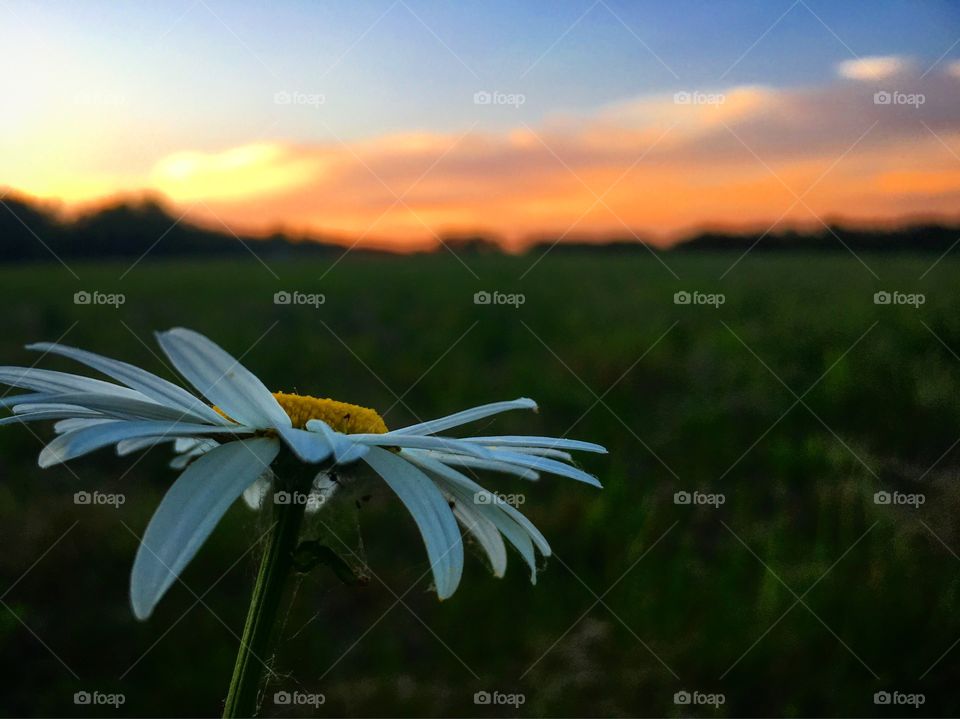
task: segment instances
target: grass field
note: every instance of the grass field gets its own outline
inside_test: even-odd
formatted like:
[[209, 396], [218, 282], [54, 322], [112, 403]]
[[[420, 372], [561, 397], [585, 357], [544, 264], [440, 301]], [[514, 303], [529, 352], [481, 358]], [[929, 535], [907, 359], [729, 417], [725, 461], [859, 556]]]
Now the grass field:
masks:
[[[736, 256], [665, 255], [676, 279], [652, 256], [548, 256], [523, 278], [530, 258], [455, 257], [347, 258], [324, 277], [329, 262], [143, 263], [118, 280], [126, 264], [76, 265], [77, 281], [60, 265], [0, 269], [0, 364], [30, 364], [26, 342], [56, 339], [136, 363], [172, 378], [157, 356], [151, 332], [180, 324], [204, 332], [231, 351], [275, 389], [330, 396], [378, 408], [393, 425], [497, 399], [533, 396], [541, 413], [500, 417], [484, 431], [565, 435], [606, 444], [611, 454], [582, 459], [604, 490], [546, 476], [536, 484], [487, 475], [485, 486], [526, 496], [524, 509], [556, 549], [534, 588], [517, 554], [502, 581], [492, 577], [473, 550], [458, 594], [441, 604], [429, 589], [426, 556], [411, 519], [385, 487], [372, 481], [338, 512], [310, 529], [359, 568], [368, 563], [367, 583], [349, 586], [323, 567], [302, 578], [287, 616], [264, 706], [265, 715], [437, 716], [840, 715], [956, 715], [960, 709], [955, 683], [960, 667], [960, 529], [957, 522], [960, 419], [960, 263], [923, 256], [864, 256], [865, 266], [849, 255], [750, 255], [721, 279]], [[101, 715], [105, 709], [74, 705], [75, 691], [123, 692], [125, 703], [110, 715], [198, 716], [218, 713], [241, 631], [264, 521], [236, 505], [147, 624], [135, 623], [127, 605], [128, 576], [138, 539], [163, 491], [176, 478], [162, 449], [122, 460], [107, 452], [55, 469], [39, 471], [35, 458], [50, 426], [0, 430], [2, 715]], [[321, 692], [322, 708], [275, 706], [275, 691]], [[120, 308], [73, 304], [77, 290], [125, 293]], [[322, 306], [276, 306], [272, 295], [281, 290], [325, 294]], [[524, 694], [520, 708], [474, 705], [477, 690]], [[923, 292], [921, 307], [874, 304], [875, 291]], [[77, 506], [75, 491], [123, 493], [123, 506]], [[473, 304], [474, 292], [524, 293], [521, 307]], [[875, 705], [879, 691], [923, 694], [921, 707]], [[677, 291], [724, 293], [723, 305], [676, 305]], [[723, 694], [721, 706], [674, 704], [680, 690]], [[723, 494], [721, 507], [674, 503], [681, 491]], [[878, 491], [923, 496], [922, 506], [876, 504]], [[46, 357], [44, 368], [73, 369], [67, 362]]]

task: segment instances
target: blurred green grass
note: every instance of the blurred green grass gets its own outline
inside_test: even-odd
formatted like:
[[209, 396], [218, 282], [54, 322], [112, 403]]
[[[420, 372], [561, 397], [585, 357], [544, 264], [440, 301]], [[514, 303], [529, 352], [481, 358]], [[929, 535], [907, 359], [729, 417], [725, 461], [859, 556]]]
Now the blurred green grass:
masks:
[[[925, 693], [921, 715], [957, 715], [960, 705], [952, 684], [960, 667], [958, 593], [958, 509], [960, 334], [957, 261], [920, 256], [865, 256], [880, 280], [849, 255], [751, 255], [721, 280], [733, 255], [667, 255], [677, 280], [650, 256], [562, 256], [557, 252], [526, 274], [530, 258], [466, 257], [467, 271], [455, 257], [347, 258], [325, 276], [330, 264], [297, 262], [144, 263], [121, 279], [127, 264], [74, 265], [79, 281], [58, 265], [0, 269], [4, 318], [0, 362], [19, 365], [36, 362], [25, 342], [58, 339], [133, 362], [173, 379], [156, 355], [151, 331], [181, 325], [202, 331], [236, 354], [272, 388], [337, 398], [378, 408], [392, 426], [522, 394], [539, 400], [539, 415], [510, 414], [482, 426], [491, 433], [564, 434], [605, 444], [611, 455], [580, 458], [605, 483], [603, 492], [549, 476], [534, 484], [486, 475], [484, 486], [527, 495], [524, 509], [556, 549], [534, 588], [516, 554], [503, 580], [491, 577], [473, 550], [458, 594], [441, 604], [429, 590], [426, 556], [411, 521], [387, 490], [371, 482], [369, 503], [346, 502], [335, 527], [374, 573], [366, 587], [345, 586], [324, 568], [300, 582], [285, 622], [264, 709], [266, 715], [437, 716], [874, 715], [877, 690]], [[0, 560], [4, 581], [0, 619], [4, 716], [104, 713], [72, 704], [76, 690], [122, 691], [127, 699], [116, 715], [189, 716], [217, 714], [227, 685], [253, 575], [262, 520], [237, 505], [146, 625], [134, 622], [127, 605], [127, 582], [137, 540], [163, 491], [175, 479], [162, 450], [123, 460], [106, 452], [45, 472], [34, 462], [50, 427], [0, 430]], [[926, 293], [922, 308], [874, 305], [872, 293], [882, 289]], [[672, 695], [680, 689], [725, 693], [721, 708], [675, 706]], [[81, 489], [124, 493], [121, 508], [76, 506], [72, 494]], [[275, 690], [323, 692], [321, 709], [273, 705]], [[473, 705], [479, 689], [525, 693], [521, 709]], [[675, 505], [672, 496], [680, 490], [724, 493], [721, 509]], [[79, 289], [125, 293], [120, 309], [72, 304]], [[921, 509], [875, 505], [876, 490], [925, 493]], [[474, 305], [477, 290], [525, 293], [521, 308]], [[720, 307], [674, 305], [678, 289], [725, 293]], [[277, 290], [325, 293], [321, 307], [273, 305]], [[41, 366], [74, 370], [68, 362], [46, 357]]]

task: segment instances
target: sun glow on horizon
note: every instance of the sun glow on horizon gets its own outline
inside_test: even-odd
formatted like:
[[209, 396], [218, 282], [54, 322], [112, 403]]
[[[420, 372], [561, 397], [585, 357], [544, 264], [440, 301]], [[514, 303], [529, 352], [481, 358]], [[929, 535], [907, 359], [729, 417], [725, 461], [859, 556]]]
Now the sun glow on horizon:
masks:
[[[126, 197], [165, 197], [175, 214], [203, 224], [261, 236], [279, 230], [361, 246], [423, 249], [445, 235], [489, 234], [515, 249], [537, 237], [643, 239], [663, 243], [702, 226], [750, 228], [844, 216], [866, 223], [922, 215], [953, 216], [960, 205], [960, 62], [949, 54], [929, 62], [899, 46], [825, 57], [817, 74], [789, 75], [797, 67], [759, 62], [759, 56], [780, 57], [790, 49], [763, 42], [734, 64], [744, 49], [734, 42], [722, 81], [710, 48], [702, 49], [713, 70], [697, 82], [666, 48], [655, 57], [590, 16], [555, 48], [547, 36], [502, 84], [487, 83], [489, 42], [447, 41], [435, 48], [386, 27], [403, 13], [388, 13], [383, 28], [353, 47], [331, 29], [332, 49], [316, 49], [315, 37], [291, 38], [287, 55], [267, 30], [253, 23], [233, 33], [199, 9], [183, 21], [155, 9], [170, 42], [148, 43], [155, 28], [139, 28], [126, 16], [113, 18], [128, 34], [103, 34], [100, 13], [79, 8], [69, 18], [35, 6], [0, 31], [16, 71], [0, 81], [10, 111], [0, 115], [0, 182], [9, 190], [59, 203], [68, 214]], [[590, 46], [607, 63], [575, 71], [586, 60], [580, 32], [599, 32]], [[628, 57], [641, 74], [619, 77], [611, 60]], [[307, 51], [323, 54], [322, 69], [303, 61]], [[33, 62], [39, 37], [51, 51]], [[264, 26], [278, 20], [274, 14], [252, 13]], [[531, 38], [517, 29], [517, 50]], [[684, 52], [694, 59], [701, 49], [685, 46]], [[496, 95], [524, 101], [497, 103]], [[450, 48], [463, 62], [451, 63]]]
[[150, 174], [149, 185], [177, 202], [232, 200], [236, 201], [251, 198], [268, 198], [287, 189], [298, 187], [311, 180], [322, 181], [322, 163], [316, 159], [306, 162], [298, 158], [295, 148], [286, 147], [278, 143], [262, 143], [231, 148], [219, 153], [207, 153], [195, 151], [179, 152], [159, 160]]

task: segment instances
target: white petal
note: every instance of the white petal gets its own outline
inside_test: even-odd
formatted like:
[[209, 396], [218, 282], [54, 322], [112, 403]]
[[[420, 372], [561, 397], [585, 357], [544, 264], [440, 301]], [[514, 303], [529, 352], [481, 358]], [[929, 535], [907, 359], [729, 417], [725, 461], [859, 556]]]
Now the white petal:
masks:
[[[544, 537], [526, 517], [512, 506], [500, 502], [488, 501], [474, 505], [486, 516], [518, 551], [531, 571], [531, 583], [536, 583], [537, 566], [534, 551], [534, 542], [544, 556], [549, 556], [551, 552], [549, 545]], [[455, 470], [431, 459], [422, 457], [410, 457], [411, 461], [420, 466], [438, 479], [444, 487], [464, 502], [476, 502], [477, 497], [491, 494], [479, 485]]]
[[105, 416], [101, 412], [74, 404], [57, 403], [51, 402], [49, 403], [36, 403], [25, 405], [16, 405], [11, 409], [15, 414], [22, 415], [26, 415], [38, 413], [50, 414], [54, 412], [58, 412], [62, 413], [64, 417], [70, 417], [76, 414], [84, 415], [91, 412], [99, 416]]
[[420, 435], [359, 434], [345, 435], [353, 441], [370, 446], [383, 446], [444, 451], [469, 455], [482, 458], [492, 459], [493, 455], [490, 451], [476, 444], [464, 443], [455, 438], [444, 438]]
[[497, 414], [516, 409], [529, 409], [536, 410], [538, 405], [530, 398], [521, 398], [516, 400], [499, 402], [483, 405], [440, 418], [398, 429], [388, 433], [393, 435], [404, 434], [428, 435], [475, 421]]
[[524, 454], [547, 457], [571, 463], [575, 460], [570, 453], [565, 451], [547, 448], [527, 447], [499, 447], [491, 445], [487, 447], [492, 450], [502, 449], [506, 449], [513, 452]]
[[[406, 451], [402, 451], [403, 455], [423, 468], [453, 484], [458, 485], [474, 496], [479, 494], [490, 495], [489, 491], [462, 473], [432, 458]], [[545, 556], [550, 556], [551, 552], [549, 544], [544, 536], [529, 519], [513, 506], [502, 502], [489, 501], [485, 505], [499, 508], [501, 512], [507, 515], [528, 533], [541, 553]]]
[[372, 446], [364, 459], [385, 481], [408, 509], [417, 525], [425, 544], [439, 598], [444, 600], [453, 594], [459, 583], [463, 568], [463, 546], [456, 520], [445, 498], [430, 478], [408, 461], [389, 451]]
[[[181, 438], [175, 441], [175, 452], [178, 452], [177, 456], [169, 463], [170, 468], [181, 469], [185, 467], [197, 457], [207, 453], [219, 445], [217, 441], [209, 439], [199, 439]], [[187, 449], [177, 449], [177, 445], [181, 443], [182, 440]]]
[[61, 420], [66, 417], [71, 418], [89, 418], [91, 419], [102, 418], [100, 413], [89, 411], [78, 408], [74, 408], [68, 412], [61, 409], [44, 410], [11, 416], [0, 419], [0, 425], [5, 425], [47, 420]]
[[[185, 467], [197, 457], [207, 453], [221, 444], [215, 440], [209, 439], [201, 439], [181, 438], [175, 441], [175, 451], [179, 453], [169, 464], [170, 468], [181, 469]], [[182, 446], [189, 447], [188, 449], [178, 450], [176, 446], [182, 442]]]
[[[196, 422], [200, 421], [178, 409], [157, 403], [151, 400], [142, 400], [105, 394], [87, 393], [54, 394], [50, 400], [58, 403], [82, 407], [120, 418], [129, 419], [145, 419], [167, 421], [175, 421]], [[30, 408], [33, 404], [15, 406], [14, 411], [19, 407]]]
[[173, 451], [176, 453], [182, 453], [187, 452], [197, 447], [204, 440], [191, 437], [179, 437], [172, 441], [174, 442]]
[[178, 453], [191, 452], [198, 449], [205, 451], [211, 449], [219, 444], [216, 440], [208, 439], [201, 439], [186, 437], [181, 437], [174, 440], [174, 452]]
[[124, 456], [164, 443], [172, 441], [170, 437], [147, 437], [141, 438], [123, 440], [117, 443], [116, 447], [116, 451], [119, 456]]
[[112, 359], [83, 350], [53, 343], [38, 343], [27, 346], [27, 349], [62, 355], [100, 371], [161, 404], [181, 411], [187, 421], [204, 421], [220, 425], [229, 424], [227, 420], [183, 388], [131, 364]]
[[483, 445], [505, 447], [546, 448], [554, 449], [592, 452], [606, 454], [607, 450], [603, 446], [585, 441], [557, 438], [533, 436], [492, 436], [488, 437], [472, 437], [462, 438], [462, 441], [479, 443]]
[[495, 576], [501, 577], [505, 574], [507, 563], [506, 550], [500, 532], [495, 523], [486, 516], [482, 509], [472, 501], [472, 497], [461, 495], [451, 491], [450, 496], [454, 503], [453, 510], [455, 515], [462, 525], [473, 535], [484, 550], [491, 564], [491, 568]]
[[201, 436], [213, 433], [217, 434], [252, 433], [252, 428], [236, 427], [220, 428], [197, 424], [166, 422], [117, 420], [75, 430], [59, 435], [42, 450], [39, 457], [39, 465], [45, 468], [91, 452], [126, 439], [149, 437]]
[[593, 476], [583, 471], [552, 459], [519, 453], [506, 451], [494, 450], [494, 457], [502, 461], [524, 467], [574, 479], [602, 489], [600, 482]]
[[158, 342], [178, 371], [204, 396], [235, 421], [258, 428], [291, 427], [290, 419], [270, 392], [258, 378], [224, 350], [207, 338], [193, 331], [181, 328], [176, 328], [169, 331], [157, 334]]
[[147, 399], [143, 394], [129, 388], [103, 381], [66, 373], [34, 368], [0, 367], [0, 384], [4, 384], [45, 393], [61, 393], [88, 392], [109, 394], [143, 400]]
[[537, 562], [531, 535], [505, 515], [501, 513], [499, 515], [493, 514], [489, 515], [503, 535], [519, 553], [530, 570], [530, 582], [535, 585], [537, 580]]
[[280, 447], [279, 442], [270, 438], [256, 438], [224, 444], [196, 460], [176, 481], [167, 492], [150, 521], [137, 552], [131, 577], [131, 601], [135, 616], [142, 620], [148, 618], [159, 600], [193, 557], [232, 503], [257, 479], [276, 457]]
[[539, 475], [536, 471], [520, 466], [515, 463], [498, 460], [482, 459], [469, 456], [428, 450], [405, 450], [421, 456], [428, 456], [447, 464], [474, 469], [481, 469], [511, 474], [533, 481], [539, 479]]
[[324, 435], [295, 428], [278, 427], [277, 432], [298, 458], [307, 463], [319, 463], [330, 457], [334, 452], [334, 448]]
[[[519, 553], [530, 571], [531, 583], [536, 584], [537, 562], [532, 539], [528, 533], [506, 514], [498, 510], [497, 505], [493, 504], [483, 505], [475, 504], [477, 511], [481, 513], [496, 526], [497, 530], [502, 534]], [[474, 501], [474, 496], [455, 486], [439, 480], [464, 503]]]
[[42, 403], [48, 401], [50, 397], [54, 396], [54, 393], [46, 392], [48, 393], [33, 393], [10, 396], [0, 398], [0, 407], [7, 407], [15, 405], [34, 403]]
[[116, 421], [114, 418], [101, 418], [75, 418], [61, 420], [54, 425], [54, 430], [57, 434], [61, 434], [83, 428]]
[[363, 457], [369, 450], [368, 446], [352, 439], [353, 435], [348, 435], [336, 432], [321, 420], [310, 420], [305, 424], [308, 431], [322, 434], [333, 448], [336, 464], [346, 465]]

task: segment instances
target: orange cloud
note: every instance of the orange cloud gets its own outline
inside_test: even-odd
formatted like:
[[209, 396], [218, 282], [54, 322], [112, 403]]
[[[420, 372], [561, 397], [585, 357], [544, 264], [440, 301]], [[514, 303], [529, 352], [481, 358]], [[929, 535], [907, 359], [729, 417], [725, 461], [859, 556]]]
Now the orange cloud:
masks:
[[876, 186], [879, 192], [895, 195], [913, 194], [926, 195], [949, 195], [956, 192], [960, 186], [960, 166], [956, 169], [942, 170], [896, 170], [881, 174], [876, 179]]
[[898, 58], [869, 58], [845, 64], [840, 72], [849, 78], [897, 77], [898, 97], [876, 98], [877, 84], [840, 82], [828, 86], [785, 90], [759, 86], [695, 90], [646, 96], [600, 108], [590, 114], [551, 116], [535, 127], [521, 124], [502, 131], [474, 131], [463, 135], [428, 132], [395, 134], [344, 143], [295, 144], [275, 141], [209, 151], [174, 152], [156, 161], [138, 188], [162, 192], [203, 221], [228, 224], [238, 230], [266, 233], [280, 228], [332, 236], [363, 245], [426, 246], [446, 233], [489, 232], [516, 246], [533, 236], [629, 237], [635, 233], [659, 243], [704, 225], [765, 229], [775, 222], [807, 224], [838, 217], [873, 222], [909, 215], [954, 214], [960, 198], [960, 116], [957, 112], [958, 79], [953, 66], [923, 78], [911, 76], [907, 62]]

